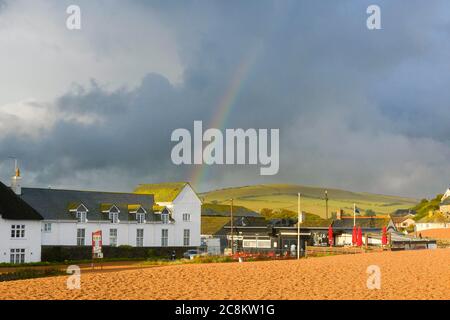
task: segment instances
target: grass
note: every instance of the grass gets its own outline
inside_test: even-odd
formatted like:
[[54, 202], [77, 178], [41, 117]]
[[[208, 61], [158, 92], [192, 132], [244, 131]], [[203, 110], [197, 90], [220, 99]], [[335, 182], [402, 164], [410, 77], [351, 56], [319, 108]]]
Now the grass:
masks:
[[269, 184], [265, 185], [258, 185], [230, 188], [217, 190], [201, 194], [200, 196], [204, 202], [223, 204], [233, 197], [235, 205], [242, 206], [258, 212], [265, 208], [274, 209], [286, 209], [292, 211], [297, 211], [297, 195], [300, 191], [302, 195], [302, 210], [325, 218], [325, 203], [324, 196], [325, 190], [328, 190], [328, 197], [329, 215], [341, 209], [348, 213], [353, 212], [353, 205], [355, 202], [363, 215], [368, 208], [379, 214], [388, 214], [393, 212], [398, 209], [406, 209], [414, 206], [420, 201], [410, 198], [375, 194], [360, 192], [354, 192], [336, 189], [284, 184]]
[[212, 216], [202, 216], [201, 221], [201, 234], [214, 234], [220, 230], [221, 230], [223, 226], [230, 222], [230, 218], [228, 217]]

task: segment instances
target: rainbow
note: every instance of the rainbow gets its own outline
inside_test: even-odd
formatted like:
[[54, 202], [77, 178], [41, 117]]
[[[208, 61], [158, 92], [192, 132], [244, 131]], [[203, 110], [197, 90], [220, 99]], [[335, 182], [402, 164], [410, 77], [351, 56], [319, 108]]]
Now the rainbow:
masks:
[[[232, 77], [229, 85], [225, 93], [220, 99], [213, 117], [208, 128], [213, 128], [222, 129], [224, 128], [235, 103], [238, 97], [244, 82], [249, 76], [251, 68], [254, 64], [257, 58], [257, 53], [260, 51], [255, 48], [244, 57], [237, 67]], [[190, 174], [190, 182], [194, 187], [199, 188], [203, 179], [206, 175], [208, 170], [208, 165], [202, 164], [204, 165], [193, 165], [193, 168]]]

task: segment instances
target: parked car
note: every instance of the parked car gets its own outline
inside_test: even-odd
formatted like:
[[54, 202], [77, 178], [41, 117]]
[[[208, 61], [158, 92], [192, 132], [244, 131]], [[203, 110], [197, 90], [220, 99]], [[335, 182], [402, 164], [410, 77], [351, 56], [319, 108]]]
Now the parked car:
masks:
[[187, 251], [186, 251], [183, 255], [184, 258], [188, 259], [192, 259], [198, 256], [202, 256], [204, 254], [199, 251], [199, 250], [192, 249]]

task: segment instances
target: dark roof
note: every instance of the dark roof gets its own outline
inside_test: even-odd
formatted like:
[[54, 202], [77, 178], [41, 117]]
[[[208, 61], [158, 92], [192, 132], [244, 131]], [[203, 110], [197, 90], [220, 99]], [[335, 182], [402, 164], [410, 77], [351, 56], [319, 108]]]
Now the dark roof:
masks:
[[0, 182], [0, 214], [4, 219], [15, 220], [42, 220], [43, 218], [36, 210], [24, 201], [11, 190], [11, 189]]
[[[380, 229], [385, 226], [387, 227], [390, 221], [390, 218], [364, 217], [356, 217], [356, 226], [361, 228]], [[354, 222], [353, 218], [349, 217], [345, 217], [340, 220], [337, 219], [333, 221], [332, 225], [334, 229], [335, 228], [349, 229], [353, 228]]]
[[448, 197], [444, 199], [440, 204], [441, 206], [444, 205], [450, 205], [450, 197]]
[[[123, 221], [133, 220], [136, 218], [129, 212], [135, 211], [136, 205], [140, 205], [146, 210], [149, 215], [153, 215], [153, 209], [154, 200], [153, 195], [139, 195], [132, 193], [121, 193], [67, 190], [47, 189], [31, 188], [22, 188], [22, 193], [21, 198], [40, 213], [46, 220], [76, 220], [75, 212], [70, 212], [83, 204], [88, 210], [87, 216], [88, 220], [109, 220], [108, 214], [101, 212], [115, 205], [120, 210], [119, 219]], [[151, 221], [151, 216], [146, 219]]]

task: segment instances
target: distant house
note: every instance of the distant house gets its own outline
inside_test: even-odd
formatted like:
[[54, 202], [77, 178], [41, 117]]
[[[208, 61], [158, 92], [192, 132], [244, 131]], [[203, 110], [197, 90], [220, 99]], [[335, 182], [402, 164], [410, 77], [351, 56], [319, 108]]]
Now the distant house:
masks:
[[[450, 215], [450, 197], [444, 195], [444, 197], [442, 197], [439, 207], [440, 211], [445, 214], [448, 215]], [[447, 194], [448, 190], [446, 193]]]
[[[0, 263], [11, 263], [15, 264], [35, 262], [39, 262], [41, 258], [41, 221], [43, 218], [36, 210], [25, 202], [8, 187], [0, 182]], [[16, 178], [20, 178], [20, 173], [16, 173]]]
[[411, 214], [407, 214], [409, 215], [399, 216], [392, 216], [392, 220], [398, 230], [402, 230], [410, 228], [411, 226], [415, 226], [416, 221], [412, 218], [415, 217]]
[[450, 228], [450, 218], [445, 214], [439, 211], [434, 211], [436, 212], [431, 212], [426, 216], [417, 222], [416, 221], [415, 228], [416, 232], [419, 232], [424, 230], [435, 229], [441, 229]]
[[387, 232], [397, 232], [397, 229], [390, 216], [356, 216], [355, 218], [352, 216], [343, 216], [338, 214], [337, 218], [333, 221], [332, 225], [335, 237], [334, 243], [337, 245], [352, 245], [352, 233], [354, 225], [357, 227], [361, 227], [363, 234], [381, 234], [383, 227], [386, 227]]

